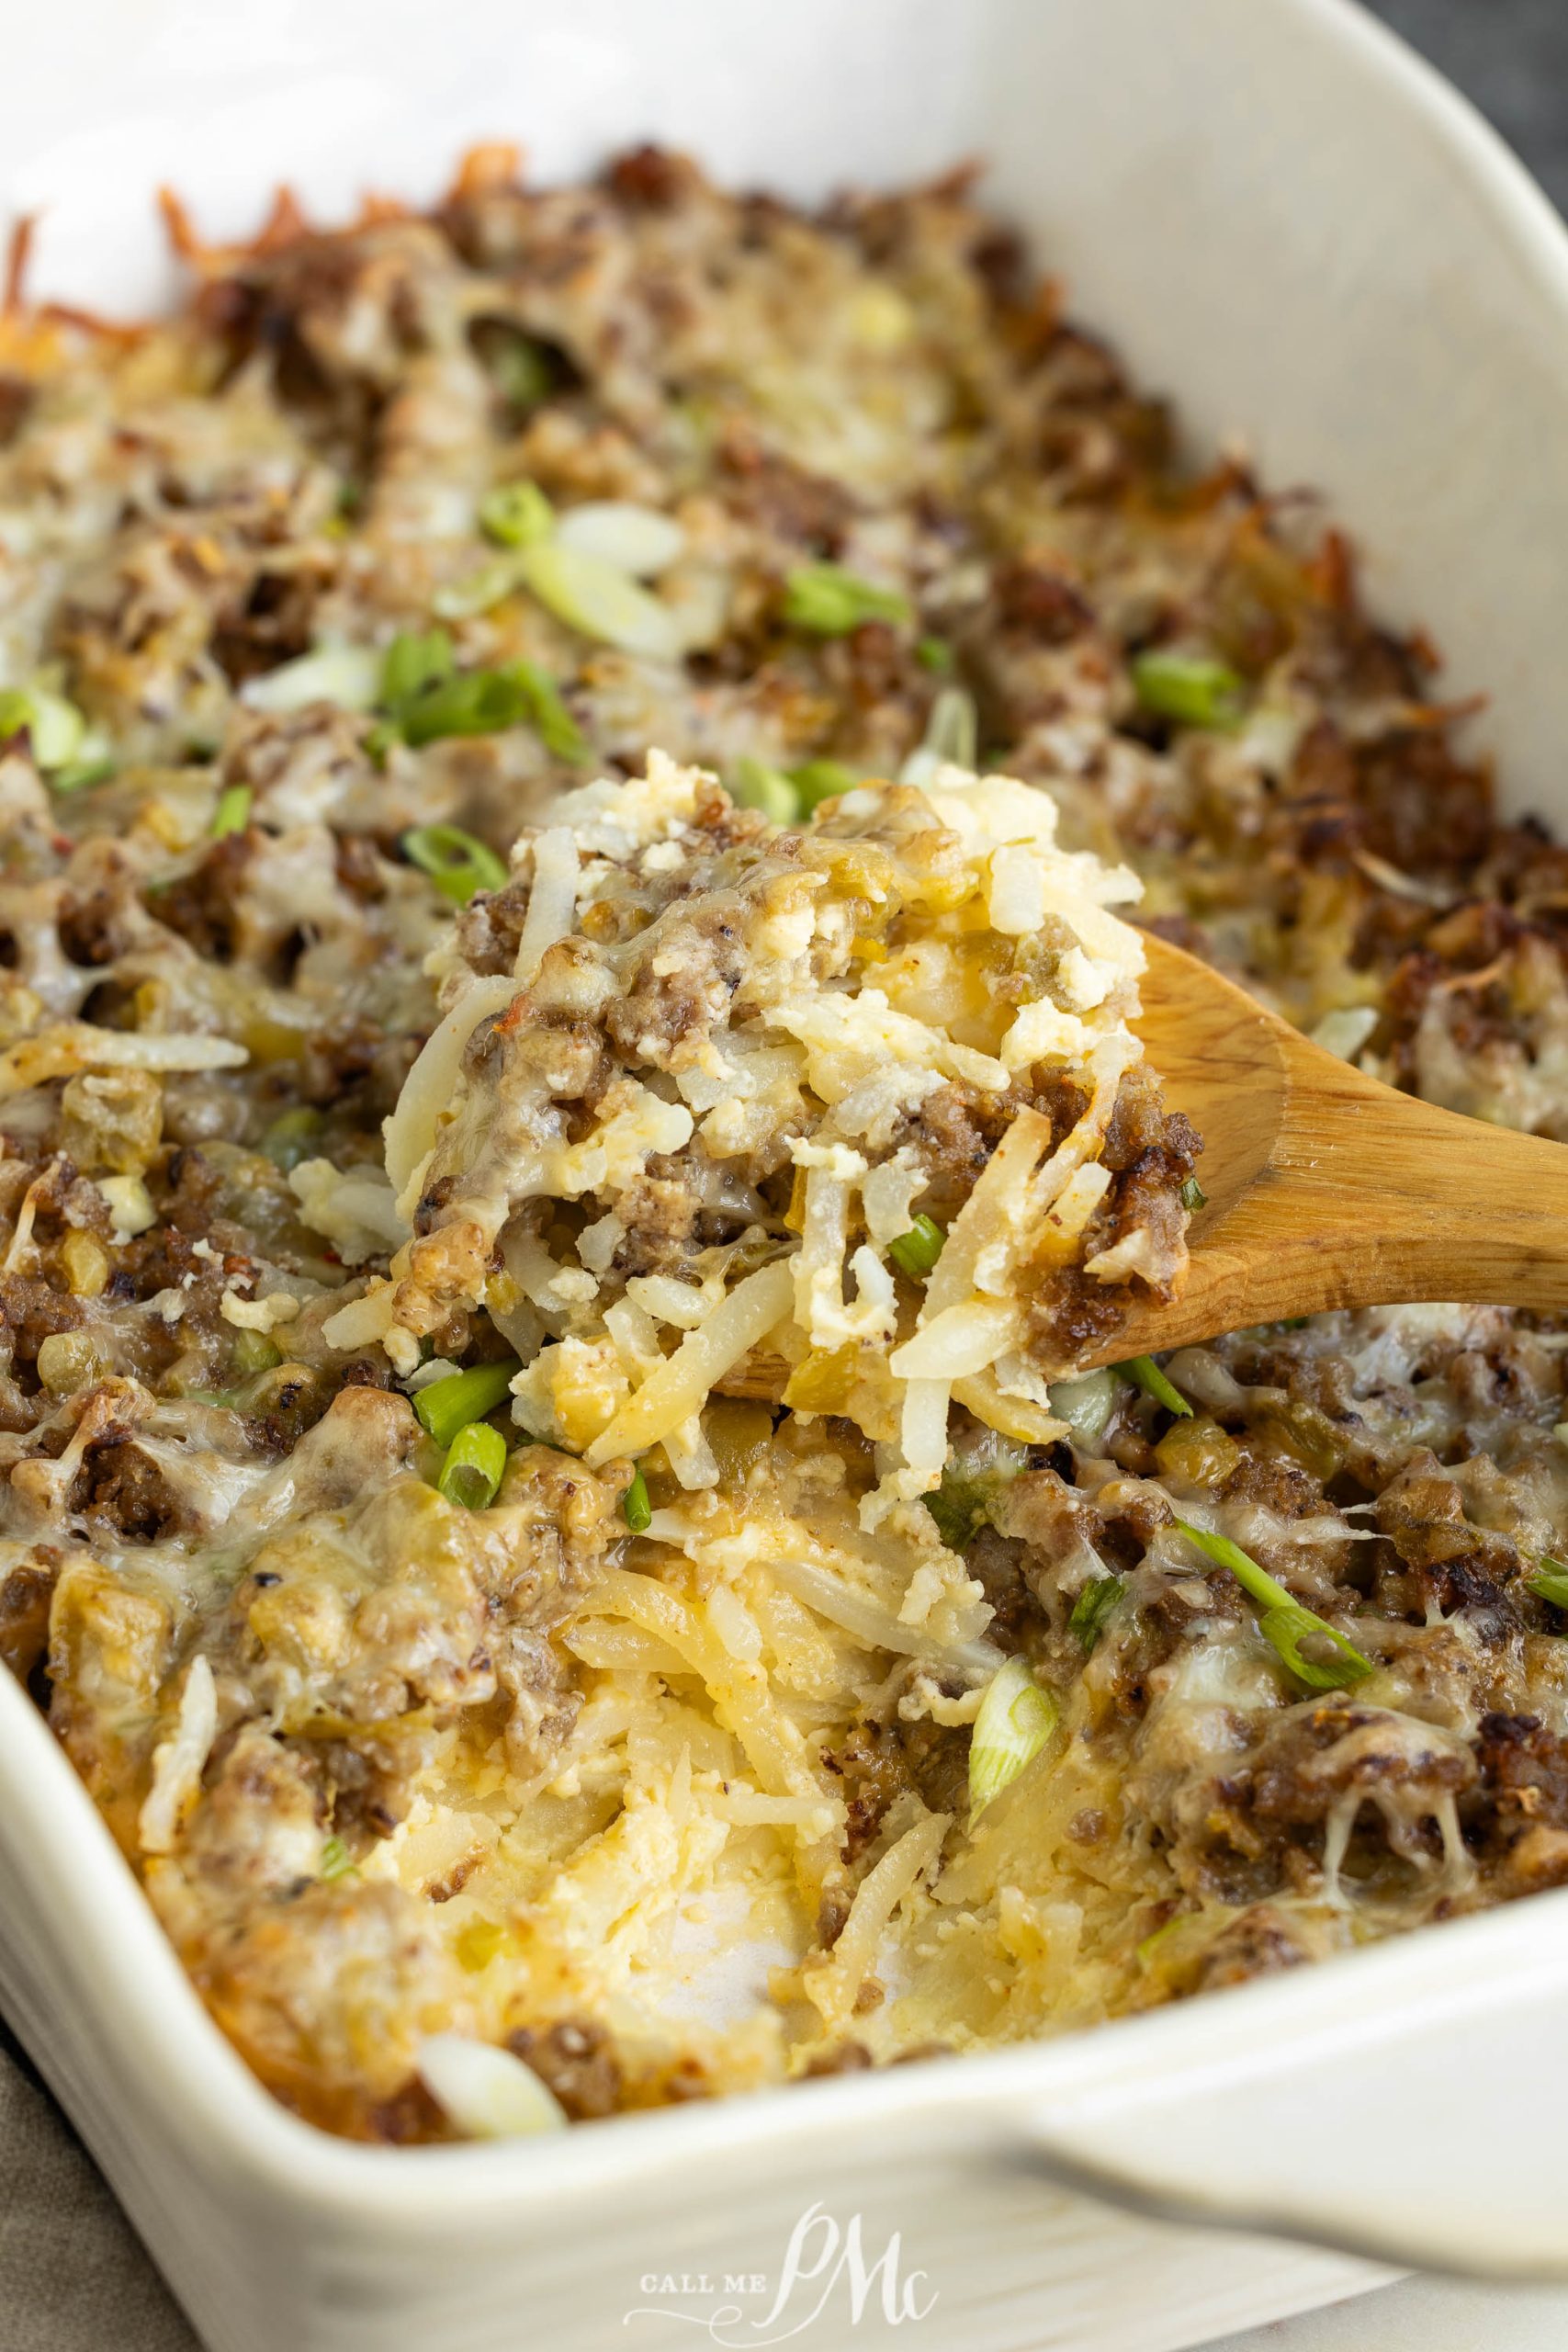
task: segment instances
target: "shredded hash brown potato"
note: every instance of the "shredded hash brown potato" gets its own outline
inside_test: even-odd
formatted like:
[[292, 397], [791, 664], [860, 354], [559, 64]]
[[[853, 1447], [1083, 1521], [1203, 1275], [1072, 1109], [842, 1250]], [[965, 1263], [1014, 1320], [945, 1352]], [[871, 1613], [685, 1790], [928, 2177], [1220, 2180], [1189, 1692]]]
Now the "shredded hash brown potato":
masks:
[[[1196, 1148], [1185, 1121], [1164, 1121], [1129, 1022], [1144, 957], [1138, 934], [1105, 910], [1137, 889], [1134, 876], [1055, 847], [1055, 805], [1030, 786], [941, 767], [926, 786], [866, 786], [825, 801], [804, 834], [734, 809], [713, 780], [654, 752], [646, 777], [571, 793], [513, 848], [510, 885], [475, 902], [450, 953], [436, 955], [442, 1015], [386, 1125], [391, 1214], [414, 1228], [385, 1281], [344, 1311], [408, 1374], [454, 1317], [481, 1308], [519, 1353], [515, 1418], [530, 1434], [603, 1464], [662, 1444], [683, 1487], [713, 1487], [719, 1473], [699, 1419], [711, 1392], [772, 1343], [787, 1366], [786, 1406], [844, 1415], [891, 1454], [873, 1515], [939, 1485], [955, 1387], [986, 1421], [1042, 1442], [1062, 1435], [1042, 1373], [1067, 1371], [1082, 1328], [1113, 1322], [1117, 1288], [1132, 1281], [1173, 1296], [1186, 1265], [1180, 1189]], [[343, 1193], [364, 1182], [313, 1160], [293, 1172], [307, 1220], [334, 1233]], [[1112, 1120], [1136, 1099], [1152, 1136], [1135, 1184], [1103, 1160]], [[898, 1247], [935, 1210], [946, 1239], [923, 1282], [899, 1265]], [[955, 1167], [944, 1136], [961, 1115], [998, 1140], [989, 1159]], [[1066, 1293], [1067, 1336], [1055, 1337], [1051, 1304]]]
[[1362, 612], [1345, 539], [1231, 459], [1203, 475], [958, 178], [807, 215], [644, 149], [581, 188], [534, 190], [487, 150], [428, 217], [378, 203], [347, 231], [314, 230], [286, 202], [252, 247], [214, 251], [170, 208], [196, 290], [177, 318], [124, 331], [15, 304], [0, 334], [0, 1654], [46, 1710], [217, 2020], [276, 2095], [329, 2130], [385, 2143], [523, 2129], [1072, 2029], [1568, 1882], [1568, 1327], [1495, 1308], [1404, 1307], [1242, 1332], [1122, 1374], [1058, 1374], [1133, 1282], [1175, 1283], [1193, 1148], [1127, 1049], [1136, 944], [1108, 902], [1139, 912], [1379, 1076], [1472, 1114], [1568, 1139], [1568, 858], [1536, 825], [1502, 826], [1422, 640], [1395, 641]]

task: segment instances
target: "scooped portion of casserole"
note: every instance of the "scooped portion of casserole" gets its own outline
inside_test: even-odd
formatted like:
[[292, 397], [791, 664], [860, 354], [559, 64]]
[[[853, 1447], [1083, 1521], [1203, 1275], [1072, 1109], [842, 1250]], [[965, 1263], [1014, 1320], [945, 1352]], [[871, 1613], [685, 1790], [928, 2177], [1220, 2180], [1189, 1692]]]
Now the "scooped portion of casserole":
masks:
[[[931, 1491], [945, 1463], [951, 1398], [1003, 1432], [1045, 1442], [1062, 1434], [1043, 1374], [1068, 1370], [1085, 1338], [1112, 1329], [1128, 1283], [1172, 1297], [1186, 1267], [1184, 1200], [1199, 1145], [1184, 1119], [1167, 1119], [1133, 1031], [1143, 946], [1106, 904], [1137, 894], [1134, 876], [1055, 846], [1055, 805], [1028, 786], [939, 766], [923, 786], [863, 785], [824, 802], [804, 831], [735, 808], [714, 779], [653, 753], [646, 777], [572, 792], [514, 847], [507, 888], [477, 899], [434, 964], [443, 1014], [387, 1122], [387, 1218], [412, 1227], [386, 1277], [323, 1327], [330, 1342], [376, 1340], [405, 1377], [457, 1317], [481, 1310], [519, 1353], [515, 1417], [536, 1437], [581, 1453], [592, 1467], [660, 1445], [682, 1487], [713, 1487], [717, 1474], [700, 1415], [715, 1387], [738, 1384], [771, 1341], [784, 1406], [842, 1416], [890, 1455], [871, 1514]], [[329, 1161], [294, 1171], [308, 1219], [333, 1225], [338, 1191]]]
[[1436, 1305], [1270, 1327], [1075, 1380], [1064, 1373], [1134, 1286], [1175, 1286], [1201, 1162], [1136, 1055], [1134, 907], [1370, 1069], [1461, 1109], [1568, 1137], [1567, 857], [1535, 827], [1504, 828], [1429, 684], [1434, 656], [1368, 622], [1342, 538], [1231, 459], [1202, 476], [957, 179], [806, 215], [643, 150], [580, 189], [533, 191], [489, 151], [438, 208], [317, 232], [285, 203], [252, 248], [206, 250], [175, 215], [197, 292], [169, 323], [124, 331], [17, 303], [0, 327], [0, 1651], [52, 1720], [216, 2018], [274, 2091], [327, 2128], [380, 2141], [516, 2130], [1081, 2026], [1568, 1880], [1568, 1334], [1542, 1317]]

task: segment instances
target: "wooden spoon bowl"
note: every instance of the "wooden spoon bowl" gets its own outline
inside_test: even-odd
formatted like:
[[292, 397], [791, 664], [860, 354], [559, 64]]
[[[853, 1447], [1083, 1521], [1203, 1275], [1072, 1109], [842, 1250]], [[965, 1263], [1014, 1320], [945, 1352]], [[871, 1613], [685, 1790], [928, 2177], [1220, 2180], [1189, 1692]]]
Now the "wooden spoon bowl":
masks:
[[1189, 1227], [1190, 1274], [1176, 1302], [1135, 1301], [1120, 1329], [1085, 1355], [1082, 1367], [1204, 1340], [1249, 1325], [1337, 1308], [1430, 1300], [1488, 1302], [1551, 1309], [1568, 1307], [1568, 1148], [1434, 1106], [1374, 1080], [1293, 1029], [1212, 967], [1152, 934], [1139, 1029], [1170, 1108], [1185, 1112], [1205, 1142], [1198, 1176], [1208, 1200]]

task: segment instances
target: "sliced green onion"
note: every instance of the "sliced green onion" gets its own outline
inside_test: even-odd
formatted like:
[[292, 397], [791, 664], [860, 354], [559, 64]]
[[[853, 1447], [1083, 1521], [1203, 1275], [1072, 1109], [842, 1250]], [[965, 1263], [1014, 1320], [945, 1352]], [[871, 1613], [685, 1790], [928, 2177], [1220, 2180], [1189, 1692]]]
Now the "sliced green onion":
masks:
[[1150, 1357], [1145, 1355], [1119, 1363], [1111, 1368], [1115, 1374], [1135, 1385], [1174, 1414], [1184, 1417], [1192, 1417], [1193, 1408]]
[[566, 2127], [567, 2117], [554, 2095], [533, 2070], [509, 2050], [452, 2032], [426, 2036], [419, 2045], [418, 2064], [422, 2081], [452, 2123], [472, 2140], [511, 2139]]
[[1535, 1571], [1527, 1580], [1527, 1589], [1533, 1594], [1561, 1608], [1568, 1609], [1568, 1566], [1551, 1557], [1543, 1555]]
[[0, 690], [0, 740], [24, 731], [28, 735], [30, 752], [36, 766], [44, 773], [68, 768], [77, 758], [86, 733], [86, 722], [81, 711], [64, 697], [41, 686]]
[[800, 794], [791, 776], [748, 754], [736, 761], [728, 787], [736, 805], [759, 811], [775, 824], [787, 825], [796, 822], [801, 813]]
[[1085, 1452], [1093, 1453], [1100, 1444], [1117, 1403], [1119, 1384], [1111, 1370], [1103, 1368], [1077, 1380], [1051, 1384], [1049, 1393], [1051, 1413], [1066, 1423], [1076, 1443]]
[[520, 480], [497, 487], [485, 495], [479, 507], [479, 519], [482, 532], [498, 545], [517, 549], [549, 536], [555, 526], [555, 512], [547, 495], [531, 481]]
[[930, 1217], [922, 1214], [917, 1216], [911, 1227], [888, 1244], [887, 1254], [903, 1272], [913, 1279], [923, 1280], [934, 1270], [945, 1243], [945, 1232]]
[[329, 1882], [348, 1874], [355, 1867], [344, 1839], [335, 1834], [325, 1840], [321, 1849], [320, 1867], [320, 1877]]
[[557, 756], [574, 764], [589, 756], [589, 746], [547, 673], [531, 662], [518, 660], [499, 668], [478, 670], [443, 677], [400, 706], [400, 727], [403, 739], [414, 749], [445, 738], [500, 732], [525, 722], [532, 725], [546, 745]]
[[317, 1144], [325, 1123], [321, 1112], [302, 1104], [282, 1114], [269, 1125], [261, 1138], [260, 1150], [286, 1173], [305, 1159], [315, 1156]]
[[238, 697], [246, 707], [271, 715], [285, 715], [321, 700], [349, 710], [368, 710], [375, 706], [382, 680], [383, 662], [374, 648], [355, 645], [324, 645], [245, 683]]
[[488, 342], [483, 360], [499, 391], [511, 407], [521, 412], [535, 407], [547, 398], [556, 386], [557, 370], [547, 349], [520, 331], [508, 331]]
[[1309, 1034], [1312, 1041], [1343, 1060], [1354, 1063], [1377, 1026], [1380, 1016], [1377, 1007], [1359, 1006], [1337, 1009], [1325, 1014]]
[[911, 604], [903, 594], [875, 585], [833, 563], [819, 562], [795, 568], [787, 576], [783, 610], [787, 626], [827, 638], [845, 635], [870, 619], [907, 622], [914, 616]]
[[508, 665], [505, 673], [513, 679], [524, 704], [524, 715], [548, 750], [560, 760], [574, 763], [586, 760], [591, 753], [587, 741], [564, 703], [554, 681], [543, 668], [528, 661], [518, 660]]
[[943, 766], [951, 764], [973, 771], [977, 762], [977, 711], [973, 696], [962, 686], [942, 687], [934, 699], [922, 741], [902, 764], [899, 781], [919, 787], [930, 784]]
[[926, 729], [925, 746], [941, 762], [973, 770], [977, 754], [977, 713], [974, 697], [964, 687], [943, 687], [935, 697]]
[[513, 558], [502, 554], [458, 581], [446, 584], [434, 593], [431, 607], [441, 619], [464, 619], [490, 610], [518, 591], [523, 583]]
[[522, 547], [517, 559], [522, 577], [537, 600], [560, 621], [585, 635], [626, 651], [670, 662], [679, 659], [684, 648], [680, 624], [672, 609], [623, 571], [599, 558], [550, 538]]
[[1179, 1197], [1182, 1207], [1191, 1215], [1207, 1204], [1208, 1196], [1195, 1177], [1190, 1177], [1185, 1181], [1180, 1188]]
[[686, 547], [686, 535], [681, 525], [663, 511], [628, 501], [590, 501], [565, 511], [557, 526], [559, 543], [595, 556], [636, 578], [656, 578], [679, 560]]
[[795, 787], [801, 816], [808, 816], [824, 801], [855, 789], [862, 780], [856, 773], [842, 763], [829, 759], [817, 759], [799, 765], [789, 772], [791, 780]]
[[502, 1433], [483, 1420], [474, 1420], [460, 1430], [450, 1445], [438, 1481], [438, 1489], [448, 1500], [472, 1510], [487, 1508], [493, 1499], [506, 1469], [506, 1444]]
[[526, 705], [518, 683], [505, 669], [471, 671], [442, 680], [405, 705], [400, 714], [400, 733], [411, 747], [419, 748], [438, 740], [501, 732], [517, 724], [525, 714]]
[[[1291, 1671], [1308, 1690], [1339, 1689], [1373, 1672], [1372, 1665], [1348, 1639], [1311, 1611], [1297, 1602], [1262, 1611], [1258, 1626]], [[1309, 1655], [1301, 1647], [1304, 1638], [1321, 1642], [1325, 1638], [1339, 1655], [1327, 1661]]]
[[508, 1396], [511, 1381], [520, 1368], [519, 1359], [510, 1357], [504, 1361], [486, 1363], [446, 1376], [422, 1388], [412, 1399], [416, 1417], [436, 1442], [448, 1449], [461, 1430], [488, 1415]]
[[1014, 1656], [999, 1669], [987, 1689], [973, 1728], [968, 1771], [970, 1832], [987, 1805], [1020, 1775], [1048, 1741], [1058, 1722], [1058, 1708], [1050, 1695], [1036, 1683], [1027, 1659]]
[[1214, 729], [1232, 727], [1241, 716], [1242, 678], [1226, 664], [1209, 658], [1156, 650], [1134, 657], [1130, 669], [1139, 702], [1150, 713], [1187, 726]]
[[1068, 1629], [1077, 1639], [1087, 1655], [1094, 1649], [1109, 1616], [1124, 1596], [1127, 1588], [1121, 1578], [1112, 1574], [1092, 1579], [1082, 1588], [1074, 1603], [1068, 1621]]
[[1168, 1956], [1168, 1949], [1195, 1924], [1198, 1915], [1188, 1912], [1179, 1914], [1141, 1939], [1134, 1948], [1134, 1956], [1140, 1965], [1146, 1969], [1153, 1968]]
[[434, 825], [412, 830], [402, 836], [401, 846], [408, 859], [433, 880], [438, 889], [457, 905], [465, 907], [479, 890], [501, 890], [509, 879], [506, 865], [494, 851], [461, 829], [449, 825]]
[[249, 823], [254, 796], [251, 786], [231, 785], [220, 794], [210, 828], [214, 839], [244, 832]]
[[58, 796], [93, 788], [109, 780], [116, 774], [116, 764], [112, 755], [105, 754], [80, 759], [51, 773], [49, 776], [50, 788]]
[[[1260, 1608], [1259, 1627], [1292, 1672], [1309, 1690], [1332, 1690], [1363, 1679], [1375, 1671], [1371, 1662], [1347, 1637], [1315, 1613], [1296, 1601], [1289, 1591], [1233, 1542], [1177, 1519], [1175, 1525], [1214, 1563], [1228, 1569]], [[1329, 1645], [1337, 1655], [1327, 1660], [1303, 1653], [1301, 1645], [1306, 1636]]]
[[444, 628], [422, 632], [400, 632], [388, 646], [380, 671], [379, 695], [380, 705], [393, 719], [400, 719], [414, 702], [454, 675], [457, 662], [451, 639]]
[[952, 672], [956, 661], [952, 648], [944, 639], [933, 635], [919, 638], [915, 648], [916, 660], [924, 670], [935, 674], [944, 674]]
[[635, 1472], [632, 1479], [623, 1497], [623, 1512], [628, 1528], [634, 1532], [645, 1532], [651, 1524], [652, 1510], [644, 1476], [639, 1466]]

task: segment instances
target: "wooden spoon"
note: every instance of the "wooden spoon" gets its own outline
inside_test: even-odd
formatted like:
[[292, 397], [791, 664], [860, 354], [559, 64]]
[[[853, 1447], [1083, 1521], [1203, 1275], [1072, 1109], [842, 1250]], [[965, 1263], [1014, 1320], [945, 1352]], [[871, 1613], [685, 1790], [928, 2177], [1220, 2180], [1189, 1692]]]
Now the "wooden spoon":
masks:
[[1437, 1107], [1377, 1082], [1294, 1030], [1201, 961], [1150, 934], [1140, 1032], [1170, 1107], [1186, 1113], [1205, 1142], [1198, 1174], [1208, 1201], [1189, 1226], [1190, 1273], [1175, 1303], [1136, 1302], [1115, 1332], [1084, 1352], [1082, 1368], [1211, 1338], [1240, 1327], [1331, 1309], [1432, 1299], [1568, 1308], [1568, 1148]]

